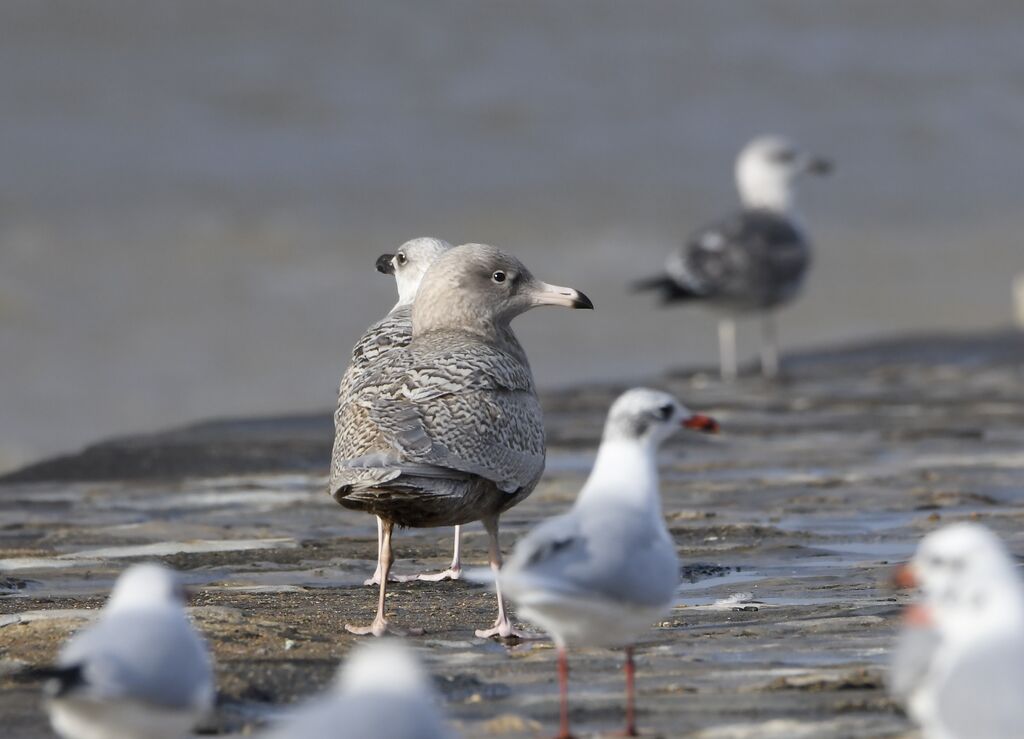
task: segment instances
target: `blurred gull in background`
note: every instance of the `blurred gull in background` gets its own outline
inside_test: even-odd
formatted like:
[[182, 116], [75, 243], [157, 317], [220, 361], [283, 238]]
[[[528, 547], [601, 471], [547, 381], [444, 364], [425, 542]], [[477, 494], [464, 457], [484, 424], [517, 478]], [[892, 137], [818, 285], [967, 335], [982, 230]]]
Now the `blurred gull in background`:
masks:
[[411, 650], [396, 641], [386, 640], [357, 647], [340, 671], [333, 687], [328, 693], [299, 708], [266, 735], [265, 739], [451, 739], [457, 735], [446, 723], [437, 703], [439, 699], [434, 690], [430, 679]]
[[921, 588], [919, 602], [908, 608], [905, 627], [893, 655], [890, 692], [904, 703], [910, 716], [921, 726], [925, 739], [1007, 739], [1024, 736], [1024, 591], [1014, 560], [996, 535], [982, 525], [959, 522], [924, 537], [910, 563], [897, 572], [898, 585]]
[[56, 732], [67, 739], [178, 739], [189, 732], [212, 709], [215, 693], [211, 660], [206, 646], [184, 612], [184, 593], [175, 573], [159, 564], [149, 563], [132, 566], [120, 576], [97, 621], [72, 637], [61, 651], [54, 667], [33, 672], [49, 679], [45, 686], [51, 722]]
[[520, 615], [550, 633], [558, 649], [561, 706], [560, 737], [569, 737], [567, 648], [581, 646], [626, 646], [627, 711], [626, 734], [635, 736], [632, 641], [670, 608], [679, 582], [679, 564], [674, 543], [662, 517], [656, 455], [659, 446], [681, 426], [704, 431], [717, 431], [717, 423], [705, 416], [692, 413], [671, 396], [660, 391], [638, 388], [622, 394], [611, 407], [594, 467], [570, 512], [543, 522], [517, 543], [515, 551], [499, 575], [500, 584], [518, 608]]
[[736, 160], [735, 175], [743, 210], [693, 233], [681, 248], [668, 256], [664, 274], [636, 282], [637, 290], [659, 290], [662, 302], [699, 301], [719, 314], [719, 366], [723, 380], [737, 377], [736, 318], [748, 314], [760, 314], [762, 321], [761, 367], [764, 377], [776, 377], [779, 369], [777, 338], [773, 311], [791, 302], [800, 290], [811, 262], [811, 245], [795, 212], [795, 182], [803, 173], [822, 175], [832, 170], [831, 162], [807, 153], [780, 136], [761, 136], [748, 143]]

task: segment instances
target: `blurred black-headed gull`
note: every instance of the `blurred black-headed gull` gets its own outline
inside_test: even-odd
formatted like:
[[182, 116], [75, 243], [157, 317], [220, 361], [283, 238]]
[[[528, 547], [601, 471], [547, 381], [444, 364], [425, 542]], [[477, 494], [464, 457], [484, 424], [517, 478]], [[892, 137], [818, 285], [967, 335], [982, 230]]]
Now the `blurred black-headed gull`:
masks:
[[627, 715], [626, 734], [635, 735], [632, 642], [671, 607], [679, 581], [679, 564], [674, 543], [662, 517], [656, 456], [659, 445], [681, 427], [710, 432], [718, 430], [714, 419], [689, 411], [668, 393], [640, 388], [627, 391], [612, 404], [593, 469], [570, 512], [543, 522], [517, 543], [514, 553], [499, 574], [499, 583], [518, 608], [519, 615], [551, 634], [558, 649], [561, 708], [560, 737], [569, 737], [567, 648], [581, 646], [626, 646]]
[[[398, 301], [385, 318], [373, 324], [358, 341], [353, 349], [350, 363], [340, 383], [339, 398], [345, 397], [350, 388], [364, 377], [383, 354], [397, 348], [408, 346], [412, 338], [411, 306], [426, 270], [442, 254], [453, 247], [449, 242], [431, 237], [421, 237], [407, 241], [393, 254], [381, 254], [376, 261], [377, 272], [394, 276], [398, 293]], [[389, 573], [389, 580], [401, 582], [413, 580], [439, 581], [449, 579], [459, 579], [461, 572], [460, 543], [461, 526], [455, 526], [453, 558], [449, 568], [438, 573], [403, 576]], [[383, 539], [383, 522], [378, 516], [378, 559], [374, 574], [363, 583], [367, 585], [380, 585], [380, 555]], [[332, 480], [337, 473], [335, 467], [344, 461], [344, 449], [337, 438], [332, 459]]]
[[890, 682], [891, 693], [905, 704], [909, 715], [919, 724], [926, 739], [1007, 739], [1024, 736], [1024, 588], [1013, 559], [995, 533], [977, 523], [955, 523], [923, 538], [912, 560], [897, 571], [897, 584], [920, 589], [919, 601], [908, 608], [905, 626], [893, 655]]
[[662, 303], [691, 302], [702, 304], [719, 314], [720, 371], [723, 379], [731, 380], [737, 376], [736, 318], [749, 314], [760, 314], [762, 321], [761, 371], [767, 378], [778, 374], [779, 360], [773, 311], [792, 301], [799, 292], [811, 262], [811, 244], [795, 212], [795, 183], [803, 174], [824, 174], [832, 170], [831, 162], [803, 151], [786, 138], [766, 134], [750, 141], [741, 151], [735, 164], [735, 177], [742, 205], [739, 211], [693, 233], [681, 248], [668, 256], [663, 274], [636, 282], [636, 289], [659, 291]]
[[184, 592], [176, 574], [160, 564], [148, 563], [132, 566], [119, 577], [97, 621], [72, 637], [60, 652], [55, 666], [35, 673], [49, 678], [45, 685], [51, 722], [57, 733], [67, 739], [178, 739], [187, 734], [212, 709], [215, 693], [212, 662], [206, 645], [184, 611]]
[[410, 649], [391, 639], [358, 646], [340, 671], [334, 685], [328, 692], [295, 711], [267, 734], [265, 739], [449, 739], [457, 735], [446, 722], [438, 706], [439, 699], [428, 676]]

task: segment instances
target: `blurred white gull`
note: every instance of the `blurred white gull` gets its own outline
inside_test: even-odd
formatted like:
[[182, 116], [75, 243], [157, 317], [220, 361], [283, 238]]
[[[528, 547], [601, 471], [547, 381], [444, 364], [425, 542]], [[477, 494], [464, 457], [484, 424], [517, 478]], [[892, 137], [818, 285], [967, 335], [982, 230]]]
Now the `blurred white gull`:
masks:
[[1013, 560], [998, 537], [982, 525], [959, 522], [927, 535], [921, 542], [911, 562], [897, 572], [897, 584], [920, 588], [919, 602], [908, 608], [905, 626], [893, 655], [890, 683], [890, 692], [905, 704], [909, 715], [919, 724], [926, 739], [1003, 739], [1024, 736], [1024, 588]]
[[811, 245], [795, 213], [795, 183], [802, 174], [825, 174], [833, 169], [829, 161], [806, 153], [785, 138], [765, 134], [750, 141], [738, 156], [734, 173], [743, 209], [692, 234], [681, 248], [668, 256], [664, 274], [636, 282], [636, 289], [659, 291], [662, 303], [697, 302], [719, 313], [720, 373], [728, 381], [737, 376], [736, 319], [745, 314], [760, 314], [762, 321], [761, 367], [766, 378], [778, 375], [779, 359], [773, 311], [789, 303], [799, 292], [811, 262]]
[[433, 688], [430, 679], [410, 649], [393, 640], [383, 640], [356, 648], [340, 671], [333, 687], [325, 694], [293, 712], [265, 735], [265, 739], [447, 739], [457, 736], [447, 724], [438, 706], [439, 698]]
[[499, 574], [499, 583], [518, 608], [519, 615], [550, 633], [558, 649], [561, 702], [560, 737], [569, 737], [567, 648], [581, 646], [626, 646], [627, 735], [635, 735], [632, 642], [670, 608], [679, 582], [679, 564], [674, 543], [662, 517], [656, 456], [659, 445], [682, 426], [713, 433], [718, 425], [708, 417], [690, 412], [668, 393], [638, 387], [623, 394], [610, 409], [594, 468], [570, 512], [543, 522], [517, 543], [514, 553]]
[[[372, 325], [357, 342], [352, 352], [351, 360], [339, 387], [339, 397], [363, 377], [384, 353], [409, 344], [412, 337], [411, 306], [424, 274], [437, 257], [453, 247], [449, 242], [431, 237], [420, 237], [406, 242], [393, 254], [383, 254], [375, 260], [378, 273], [394, 275], [398, 294], [398, 301], [385, 318]], [[449, 579], [459, 579], [461, 572], [460, 546], [461, 542], [461, 526], [455, 526], [453, 559], [448, 569], [438, 573], [403, 576], [389, 573], [389, 580], [402, 582], [413, 580], [439, 581]], [[383, 541], [383, 522], [378, 516], [378, 559], [374, 574], [363, 583], [367, 585], [378, 585], [380, 581], [380, 554]], [[336, 440], [335, 453], [332, 458], [332, 479], [335, 472], [335, 464], [340, 464], [344, 455]]]
[[178, 739], [189, 732], [213, 707], [215, 693], [211, 659], [204, 643], [184, 611], [184, 593], [175, 573], [159, 564], [149, 563], [132, 566], [121, 575], [96, 622], [73, 636], [60, 652], [55, 667], [35, 672], [49, 678], [45, 686], [51, 723], [56, 732], [66, 739]]

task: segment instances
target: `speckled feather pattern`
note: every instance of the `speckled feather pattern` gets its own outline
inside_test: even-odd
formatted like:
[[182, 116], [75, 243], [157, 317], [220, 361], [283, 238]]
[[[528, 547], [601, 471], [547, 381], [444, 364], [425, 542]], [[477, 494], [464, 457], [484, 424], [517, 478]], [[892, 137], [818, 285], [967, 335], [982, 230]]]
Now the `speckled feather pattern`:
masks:
[[665, 270], [682, 288], [723, 309], [740, 312], [770, 308], [784, 304], [796, 296], [811, 263], [811, 245], [798, 226], [784, 216], [765, 210], [750, 209], [742, 211], [695, 233], [680, 250], [670, 255]]
[[442, 525], [465, 522], [505, 510], [533, 490], [543, 471], [545, 443], [542, 417], [529, 367], [522, 359], [522, 349], [511, 335], [499, 346], [459, 331], [433, 331], [416, 338], [408, 346], [396, 348], [344, 379], [336, 416], [336, 438], [332, 463], [331, 492], [343, 505], [397, 518], [399, 508], [406, 507], [398, 522], [407, 525]]

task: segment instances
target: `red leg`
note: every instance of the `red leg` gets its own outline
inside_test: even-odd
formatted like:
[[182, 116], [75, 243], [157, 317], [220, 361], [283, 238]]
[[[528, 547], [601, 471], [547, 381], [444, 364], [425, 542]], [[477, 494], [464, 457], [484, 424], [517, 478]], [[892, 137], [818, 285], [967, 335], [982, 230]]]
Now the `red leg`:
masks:
[[560, 691], [560, 727], [557, 739], [572, 739], [569, 727], [568, 688], [569, 669], [568, 665], [567, 652], [566, 647], [558, 646], [558, 671]]
[[624, 736], [638, 736], [635, 723], [635, 689], [634, 685], [635, 675], [635, 668], [633, 650], [632, 646], [625, 648], [626, 701], [626, 726], [624, 732]]

